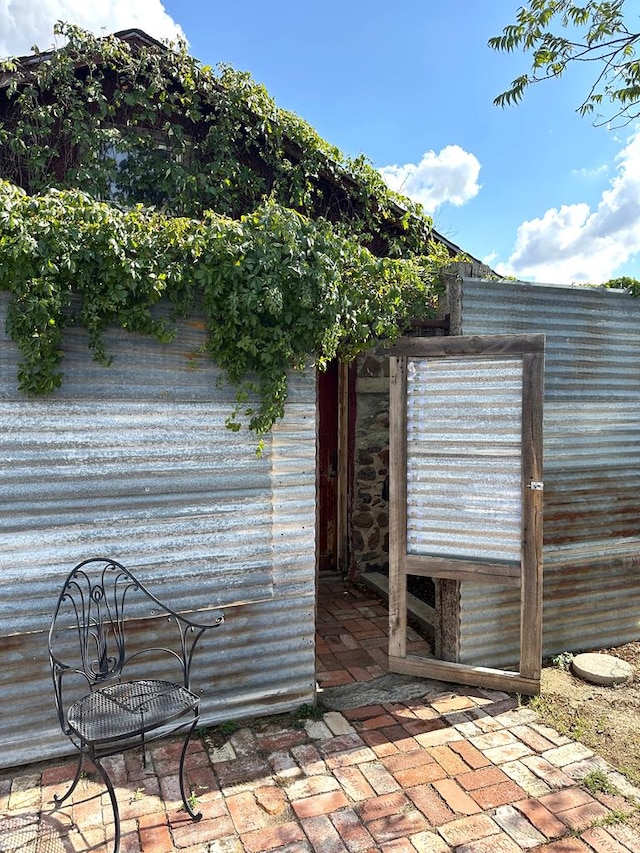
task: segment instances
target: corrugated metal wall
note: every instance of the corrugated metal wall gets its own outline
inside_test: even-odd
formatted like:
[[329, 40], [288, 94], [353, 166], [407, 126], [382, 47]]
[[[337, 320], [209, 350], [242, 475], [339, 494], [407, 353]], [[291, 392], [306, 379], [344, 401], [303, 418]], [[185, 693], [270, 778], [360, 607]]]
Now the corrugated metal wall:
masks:
[[[49, 621], [61, 581], [74, 564], [87, 556], [110, 555], [135, 569], [157, 595], [184, 609], [225, 606], [227, 622], [205, 637], [199, 651], [194, 683], [203, 696], [203, 720], [209, 722], [290, 709], [314, 697], [315, 519], [315, 377], [312, 372], [292, 377], [286, 417], [266, 440], [263, 456], [256, 457], [256, 436], [228, 431], [223, 424], [233, 409], [233, 390], [219, 382], [220, 375], [202, 354], [203, 330], [197, 322], [181, 323], [177, 341], [163, 347], [139, 337], [113, 331], [108, 337], [108, 349], [116, 356], [110, 369], [93, 363], [81, 333], [75, 331], [65, 351], [63, 387], [47, 399], [28, 399], [16, 390], [16, 349], [3, 333], [0, 337], [0, 484], [2, 549], [0, 553], [0, 736], [3, 744], [0, 765], [7, 766], [61, 753], [67, 749], [55, 719], [46, 652]], [[2, 319], [6, 302], [0, 301]]]
[[[610, 646], [640, 637], [640, 597], [637, 593], [640, 569], [640, 345], [640, 301], [624, 293], [608, 290], [467, 279], [463, 280], [458, 333], [468, 335], [546, 333], [544, 436], [544, 591], [543, 654]], [[504, 666], [514, 662], [514, 650], [518, 648], [517, 591], [463, 583], [461, 593], [461, 656], [464, 663]]]

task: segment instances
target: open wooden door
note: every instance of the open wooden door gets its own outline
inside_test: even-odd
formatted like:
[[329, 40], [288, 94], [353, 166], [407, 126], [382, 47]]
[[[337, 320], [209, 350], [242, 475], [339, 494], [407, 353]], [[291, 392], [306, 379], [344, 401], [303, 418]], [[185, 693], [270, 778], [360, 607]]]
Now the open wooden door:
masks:
[[318, 469], [317, 473], [318, 491], [318, 517], [317, 548], [320, 571], [327, 570], [335, 571], [338, 567], [339, 513], [338, 481], [339, 465], [339, 365], [337, 361], [332, 361], [325, 371], [317, 371], [318, 422]]
[[354, 378], [350, 373], [348, 364], [335, 360], [330, 363], [325, 371], [317, 371], [318, 426], [318, 506], [317, 533], [319, 570], [340, 571], [343, 575], [347, 575], [347, 517], [351, 422], [350, 415]]
[[[390, 671], [528, 694], [539, 693], [541, 666], [542, 597], [542, 410], [544, 359], [544, 335], [408, 338], [391, 346], [390, 497], [390, 618], [389, 665]], [[407, 577], [413, 575], [464, 583], [501, 584], [520, 587], [520, 638], [519, 661], [512, 670], [407, 655]]]

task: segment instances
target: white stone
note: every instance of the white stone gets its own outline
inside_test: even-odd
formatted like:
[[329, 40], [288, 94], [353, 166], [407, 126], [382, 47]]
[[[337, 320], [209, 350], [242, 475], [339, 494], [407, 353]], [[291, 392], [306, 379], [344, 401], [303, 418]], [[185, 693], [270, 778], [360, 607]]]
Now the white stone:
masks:
[[229, 742], [228, 742], [223, 745], [215, 748], [210, 751], [210, 759], [212, 763], [217, 763], [234, 760], [236, 758], [236, 754], [233, 748]]
[[248, 728], [241, 728], [231, 736], [229, 742], [238, 757], [249, 757], [256, 754], [256, 737], [252, 730]]
[[496, 809], [494, 815], [494, 819], [503, 830], [523, 849], [529, 849], [537, 847], [545, 842], [546, 838], [537, 830], [512, 806], [506, 805]]
[[324, 721], [334, 735], [340, 735], [354, 733], [355, 731], [354, 727], [350, 724], [342, 714], [336, 711], [331, 711], [324, 714], [323, 717]]
[[525, 790], [530, 797], [540, 797], [553, 791], [548, 785], [520, 761], [513, 761], [502, 764], [501, 768], [505, 774]]
[[322, 740], [331, 738], [333, 734], [326, 724], [321, 721], [308, 720], [305, 724], [305, 729], [309, 737], [314, 740]]
[[583, 653], [574, 657], [571, 664], [574, 674], [588, 682], [604, 686], [611, 686], [628, 682], [634, 678], [634, 669], [632, 665], [612, 655], [595, 653]]

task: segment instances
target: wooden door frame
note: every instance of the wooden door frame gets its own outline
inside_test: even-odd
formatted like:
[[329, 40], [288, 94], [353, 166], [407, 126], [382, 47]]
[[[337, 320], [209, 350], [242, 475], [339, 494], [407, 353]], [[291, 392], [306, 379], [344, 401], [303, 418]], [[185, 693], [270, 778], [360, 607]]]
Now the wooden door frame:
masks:
[[[401, 339], [389, 347], [390, 361], [390, 496], [389, 671], [528, 694], [538, 693], [540, 689], [542, 626], [542, 403], [545, 335], [510, 335], [506, 336], [472, 336]], [[523, 368], [521, 456], [522, 532], [520, 565], [413, 555], [407, 554], [407, 363], [410, 358], [443, 358], [449, 356], [474, 357], [480, 359], [521, 357]], [[518, 671], [468, 665], [448, 661], [407, 656], [407, 574], [455, 580], [481, 580], [520, 587], [520, 651]]]
[[354, 385], [352, 373], [348, 363], [340, 360], [338, 368], [338, 461], [337, 484], [337, 517], [336, 560], [337, 568], [345, 577], [348, 573], [349, 569], [348, 539], [350, 478], [351, 474], [353, 417], [354, 409], [353, 401]]
[[[352, 467], [354, 435], [355, 379], [350, 363], [336, 360], [332, 362], [326, 372], [318, 371], [317, 376], [318, 427], [317, 432], [317, 475], [318, 489], [316, 532], [318, 569], [334, 569], [346, 576], [349, 570], [348, 528], [349, 520], [349, 497], [352, 486]], [[331, 545], [330, 552], [323, 554], [321, 529], [330, 525], [333, 533], [328, 537]], [[327, 477], [323, 466], [332, 466], [335, 470], [333, 478]], [[330, 459], [325, 444], [328, 439], [332, 455]], [[331, 485], [332, 495], [321, 493]]]
[[339, 363], [333, 362], [328, 365], [326, 370], [317, 372], [316, 376], [317, 390], [316, 394], [318, 411], [317, 424], [317, 499], [316, 546], [318, 566], [319, 570], [336, 570], [340, 535], [339, 524], [340, 509], [338, 491], [340, 426], [339, 386], [340, 380]]

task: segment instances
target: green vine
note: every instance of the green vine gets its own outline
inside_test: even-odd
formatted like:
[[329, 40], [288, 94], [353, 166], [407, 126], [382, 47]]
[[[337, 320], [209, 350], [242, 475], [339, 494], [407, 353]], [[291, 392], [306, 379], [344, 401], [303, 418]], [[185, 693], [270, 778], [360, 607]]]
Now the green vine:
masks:
[[98, 361], [109, 363], [102, 333], [112, 324], [168, 342], [175, 330], [153, 310], [161, 300], [171, 302], [177, 315], [205, 311], [208, 354], [238, 387], [238, 414], [248, 419], [250, 428], [262, 434], [283, 414], [288, 371], [314, 360], [321, 367], [334, 357], [352, 358], [379, 337], [394, 338], [412, 318], [432, 315], [439, 294], [438, 273], [451, 259], [443, 246], [430, 239], [430, 222], [420, 208], [388, 191], [378, 173], [362, 158], [348, 161], [296, 116], [278, 109], [265, 91], [248, 76], [224, 67], [215, 73], [189, 56], [183, 46], [168, 49], [130, 44], [113, 37], [97, 39], [75, 27], [59, 25], [67, 46], [34, 62], [7, 61], [2, 69], [10, 81], [0, 95], [0, 288], [11, 293], [6, 328], [20, 350], [19, 387], [27, 393], [49, 393], [62, 383], [61, 347], [65, 327], [77, 323], [87, 330], [90, 347]]

